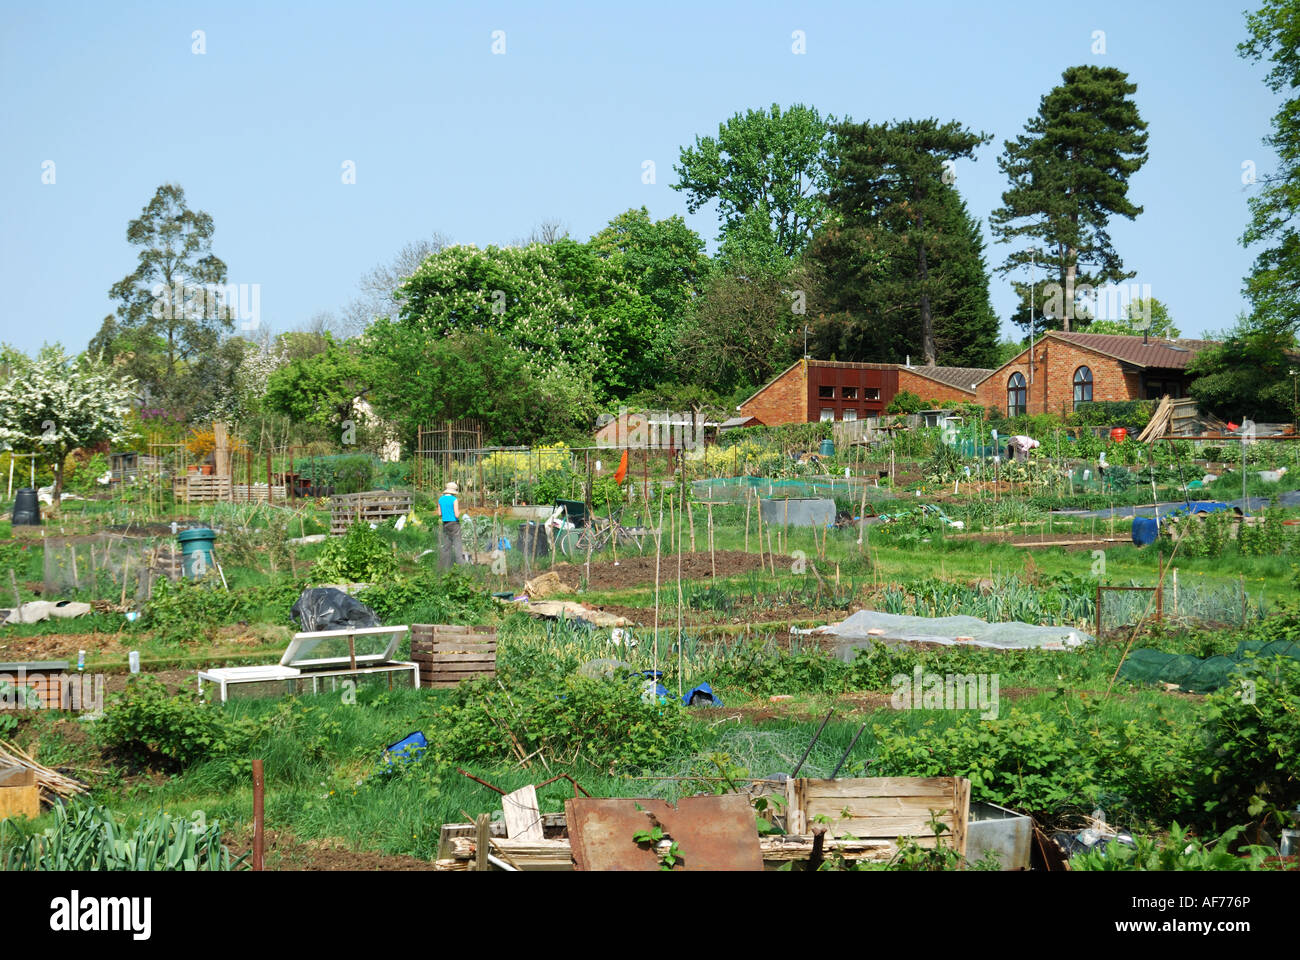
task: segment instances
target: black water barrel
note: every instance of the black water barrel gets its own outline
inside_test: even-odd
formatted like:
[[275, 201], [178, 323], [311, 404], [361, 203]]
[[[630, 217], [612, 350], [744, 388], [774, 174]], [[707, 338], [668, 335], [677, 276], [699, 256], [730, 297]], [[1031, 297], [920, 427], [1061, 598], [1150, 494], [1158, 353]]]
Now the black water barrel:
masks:
[[550, 540], [547, 527], [543, 523], [531, 522], [524, 522], [520, 524], [516, 547], [523, 553], [534, 559], [550, 556]]
[[41, 518], [37, 490], [33, 488], [21, 488], [17, 491], [12, 513], [12, 525], [41, 525]]

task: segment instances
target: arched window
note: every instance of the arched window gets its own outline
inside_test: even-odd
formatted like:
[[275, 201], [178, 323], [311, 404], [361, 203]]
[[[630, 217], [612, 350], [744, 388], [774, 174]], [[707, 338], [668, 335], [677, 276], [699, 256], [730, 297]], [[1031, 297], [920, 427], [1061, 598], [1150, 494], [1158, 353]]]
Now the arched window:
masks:
[[1074, 409], [1078, 408], [1080, 404], [1093, 402], [1093, 376], [1091, 370], [1086, 366], [1081, 366], [1074, 371], [1073, 384], [1073, 393]]
[[1008, 416], [1013, 417], [1027, 413], [1027, 390], [1025, 377], [1022, 373], [1016, 372], [1009, 379], [1007, 389], [1007, 404]]

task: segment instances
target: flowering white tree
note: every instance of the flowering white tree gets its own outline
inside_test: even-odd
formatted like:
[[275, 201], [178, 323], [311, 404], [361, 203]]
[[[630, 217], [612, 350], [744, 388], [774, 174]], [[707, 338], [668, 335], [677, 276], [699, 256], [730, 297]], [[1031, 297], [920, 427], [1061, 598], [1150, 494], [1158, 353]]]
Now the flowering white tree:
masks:
[[68, 454], [80, 447], [121, 440], [126, 434], [125, 418], [130, 409], [136, 387], [132, 380], [122, 377], [105, 365], [96, 364], [84, 356], [71, 359], [58, 344], [43, 348], [36, 359], [19, 367], [0, 388], [0, 439], [19, 451], [47, 455], [53, 460], [54, 484], [53, 503], [59, 504], [63, 483], [63, 465]]

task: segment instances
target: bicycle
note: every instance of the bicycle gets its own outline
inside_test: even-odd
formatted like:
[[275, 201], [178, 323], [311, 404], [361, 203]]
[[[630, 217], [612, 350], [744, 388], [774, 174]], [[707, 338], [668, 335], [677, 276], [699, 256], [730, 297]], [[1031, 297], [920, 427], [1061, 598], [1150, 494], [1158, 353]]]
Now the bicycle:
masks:
[[560, 532], [559, 551], [567, 560], [586, 556], [589, 551], [593, 553], [600, 552], [616, 542], [619, 547], [634, 551], [639, 555], [643, 553], [646, 543], [654, 537], [649, 528], [625, 526], [619, 520], [592, 516], [588, 525]]

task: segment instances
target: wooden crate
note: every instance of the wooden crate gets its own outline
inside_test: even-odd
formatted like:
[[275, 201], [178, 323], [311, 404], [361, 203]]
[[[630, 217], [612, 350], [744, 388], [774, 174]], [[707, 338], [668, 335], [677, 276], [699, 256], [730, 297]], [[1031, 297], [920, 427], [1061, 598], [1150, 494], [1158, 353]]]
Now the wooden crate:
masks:
[[68, 661], [30, 661], [18, 663], [0, 663], [0, 680], [15, 687], [23, 687], [34, 691], [40, 699], [42, 709], [61, 710], [63, 693], [63, 683], [68, 667]]
[[497, 631], [496, 627], [415, 624], [411, 626], [411, 659], [419, 665], [421, 686], [440, 688], [453, 687], [465, 679], [496, 674]]
[[330, 497], [331, 517], [331, 536], [344, 535], [352, 524], [360, 521], [379, 523], [385, 520], [409, 514], [412, 508], [412, 495], [407, 493], [384, 491], [367, 491]]
[[24, 768], [4, 766], [0, 768], [0, 820], [16, 816], [23, 816], [34, 819], [40, 815], [40, 789], [33, 771]]
[[836, 837], [849, 835], [862, 840], [896, 840], [913, 836], [921, 846], [934, 847], [935, 839], [930, 823], [932, 811], [938, 820], [950, 829], [943, 836], [959, 854], [965, 855], [970, 796], [970, 780], [954, 777], [917, 778], [885, 777], [829, 780], [799, 779], [786, 781], [786, 801], [787, 833], [797, 835], [807, 834], [816, 816], [823, 815], [830, 819], [829, 836]]

